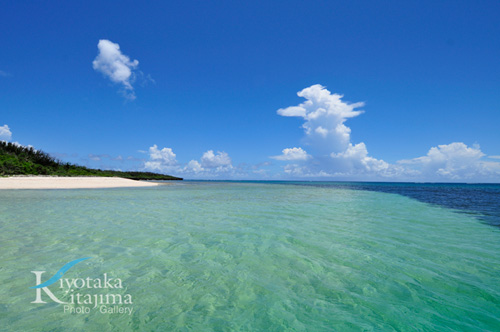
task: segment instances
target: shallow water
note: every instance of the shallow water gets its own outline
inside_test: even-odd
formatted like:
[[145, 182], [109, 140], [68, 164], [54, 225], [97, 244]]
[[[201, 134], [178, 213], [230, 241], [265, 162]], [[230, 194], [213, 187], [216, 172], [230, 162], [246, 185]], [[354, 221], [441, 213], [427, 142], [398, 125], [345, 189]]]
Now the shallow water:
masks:
[[[102, 331], [283, 331], [450, 331], [463, 330], [472, 331], [497, 330], [500, 325], [500, 229], [480, 222], [475, 216], [396, 194], [329, 186], [309, 186], [290, 184], [232, 183], [185, 183], [155, 188], [81, 190], [0, 191], [0, 281], [0, 328], [9, 331], [65, 331], [69, 330]], [[92, 305], [75, 305], [70, 307], [89, 307], [89, 314], [64, 313], [64, 305], [56, 303], [43, 293], [44, 304], [35, 304], [35, 275], [30, 271], [45, 271], [42, 282], [51, 277], [66, 263], [84, 257], [93, 257], [72, 267], [63, 278], [103, 278], [103, 274], [122, 280], [123, 289], [73, 289], [81, 293], [98, 294], [130, 294], [133, 303], [118, 306], [133, 310], [131, 314], [104, 314]], [[66, 294], [56, 283], [48, 287], [59, 300], [69, 302], [71, 293]]]

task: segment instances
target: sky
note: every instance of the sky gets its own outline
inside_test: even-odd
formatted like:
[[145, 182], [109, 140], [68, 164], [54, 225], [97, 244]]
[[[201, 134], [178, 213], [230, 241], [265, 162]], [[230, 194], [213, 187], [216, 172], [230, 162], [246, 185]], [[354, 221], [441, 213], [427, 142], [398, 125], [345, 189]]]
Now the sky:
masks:
[[160, 172], [192, 179], [308, 180], [446, 182], [500, 182], [500, 1], [485, 1], [109, 1], [54, 1], [40, 2], [16, 1], [4, 3], [0, 12], [0, 139], [40, 149], [63, 161], [95, 168]]

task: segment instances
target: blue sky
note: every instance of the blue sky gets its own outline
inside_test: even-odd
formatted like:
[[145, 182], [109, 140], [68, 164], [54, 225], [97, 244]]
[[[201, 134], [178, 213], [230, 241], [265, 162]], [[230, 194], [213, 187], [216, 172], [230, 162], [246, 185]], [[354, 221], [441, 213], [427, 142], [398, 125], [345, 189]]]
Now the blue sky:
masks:
[[[496, 1], [232, 1], [134, 2], [130, 1], [38, 2], [16, 1], [2, 5], [0, 16], [0, 138], [42, 149], [64, 160], [92, 167], [163, 172], [194, 179], [270, 179], [500, 182], [500, 23], [500, 3]], [[301, 105], [301, 112], [289, 107]], [[351, 104], [365, 103], [357, 108]]]

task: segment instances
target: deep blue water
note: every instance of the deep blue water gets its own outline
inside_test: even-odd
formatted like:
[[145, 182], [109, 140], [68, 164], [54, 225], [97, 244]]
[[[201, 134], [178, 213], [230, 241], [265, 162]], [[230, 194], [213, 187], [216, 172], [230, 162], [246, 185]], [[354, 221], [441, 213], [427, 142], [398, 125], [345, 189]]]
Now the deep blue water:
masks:
[[461, 211], [461, 212], [475, 214], [478, 219], [491, 225], [500, 227], [500, 184], [462, 184], [440, 183], [376, 183], [354, 182], [313, 182], [306, 185], [323, 186], [332, 186], [355, 190], [362, 190], [373, 191], [397, 194], [413, 198], [426, 203], [434, 204]]
[[470, 213], [474, 214], [481, 220], [489, 224], [500, 227], [500, 184], [448, 184], [434, 183], [430, 184], [408, 183], [335, 183], [334, 185], [357, 190], [364, 190], [381, 192], [398, 194], [416, 199], [422, 202], [439, 205], [466, 213]]

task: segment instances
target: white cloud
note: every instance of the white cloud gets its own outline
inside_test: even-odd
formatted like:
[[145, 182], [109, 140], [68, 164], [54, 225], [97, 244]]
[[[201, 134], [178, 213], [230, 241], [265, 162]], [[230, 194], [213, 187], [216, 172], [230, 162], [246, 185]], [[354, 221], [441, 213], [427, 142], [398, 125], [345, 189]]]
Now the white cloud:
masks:
[[157, 145], [153, 145], [148, 152], [149, 156], [149, 160], [145, 161], [143, 167], [144, 170], [166, 173], [178, 176], [201, 178], [209, 178], [232, 177], [236, 176], [235, 169], [232, 165], [231, 159], [227, 153], [218, 151], [216, 154], [213, 150], [209, 150], [202, 154], [200, 160], [192, 160], [183, 165], [177, 161], [177, 157], [171, 148], [164, 148], [160, 150]]
[[362, 102], [349, 104], [340, 99], [344, 96], [337, 94], [332, 94], [323, 86], [316, 84], [302, 90], [296, 94], [307, 100], [297, 106], [293, 106], [277, 110], [278, 115], [289, 117], [302, 117], [305, 121], [302, 126], [306, 135], [305, 140], [315, 151], [316, 153], [329, 154], [333, 152], [338, 153], [346, 150], [349, 146], [351, 129], [345, 126], [344, 122], [348, 119], [359, 115], [363, 112], [354, 110], [365, 105]]
[[418, 172], [421, 177], [427, 179], [434, 181], [445, 180], [452, 180], [457, 181], [461, 180], [482, 181], [487, 181], [500, 176], [500, 162], [484, 161], [482, 159], [485, 155], [480, 149], [479, 145], [474, 145], [470, 147], [460, 141], [445, 145], [439, 145], [430, 149], [426, 156], [419, 157], [414, 159], [397, 161], [399, 164]]
[[116, 157], [114, 157], [108, 154], [88, 154], [88, 159], [94, 161], [103, 161], [106, 159], [108, 159], [114, 161], [122, 161], [125, 159], [120, 155], [119, 155]]
[[8, 73], [4, 71], [0, 70], [0, 76], [5, 77], [9, 77], [12, 76]]
[[204, 153], [200, 159], [200, 161], [194, 160], [189, 161], [185, 167], [181, 170], [183, 175], [198, 178], [231, 178], [237, 175], [235, 167], [233, 167], [231, 159], [227, 153], [218, 151], [216, 154], [213, 150], [209, 150]]
[[293, 147], [295, 148], [286, 148], [282, 150], [282, 155], [274, 156], [270, 157], [277, 160], [284, 160], [288, 161], [295, 160], [306, 160], [310, 157], [307, 153], [306, 151], [299, 147], [299, 148]]
[[10, 141], [12, 137], [12, 133], [9, 128], [8, 125], [2, 125], [4, 126], [0, 126], [0, 140], [6, 141]]
[[364, 143], [362, 142], [355, 145], [349, 144], [348, 148], [344, 151], [340, 153], [332, 153], [331, 155], [332, 159], [336, 160], [343, 164], [343, 168], [349, 170], [353, 170], [365, 172], [374, 172], [380, 174], [384, 171], [389, 170], [389, 164], [382, 160], [379, 160], [368, 156], [368, 152]]
[[226, 167], [231, 166], [231, 159], [227, 153], [218, 151], [217, 154], [214, 154], [213, 150], [209, 150], [203, 154], [201, 158], [201, 166], [204, 168], [211, 168]]
[[194, 160], [191, 160], [186, 166], [184, 169], [184, 171], [188, 172], [192, 172], [196, 174], [198, 174], [204, 171], [203, 167], [201, 165], [198, 161]]
[[144, 163], [144, 169], [148, 170], [161, 172], [176, 171], [179, 167], [176, 159], [176, 155], [171, 148], [164, 148], [160, 150], [156, 144], [149, 148], [149, 156], [150, 160]]
[[[282, 155], [270, 157], [277, 160], [295, 161], [283, 167], [286, 176], [298, 178], [338, 178], [358, 180], [391, 180], [414, 181], [472, 181], [483, 182], [500, 181], [500, 162], [490, 160], [485, 162], [485, 155], [477, 144], [470, 147], [463, 143], [456, 142], [431, 148], [426, 156], [412, 159], [399, 161], [395, 164], [390, 164], [382, 160], [370, 156], [364, 141], [356, 144], [351, 142], [351, 129], [345, 125], [347, 119], [360, 115], [363, 112], [354, 110], [364, 103], [347, 104], [341, 100], [342, 96], [337, 94], [332, 94], [321, 85], [314, 85], [299, 92], [299, 97], [304, 97], [306, 101], [297, 106], [288, 107], [277, 111], [279, 115], [300, 117], [304, 119], [304, 141], [308, 146], [309, 155], [301, 148], [284, 149]], [[500, 159], [500, 156], [490, 156], [489, 159]]]
[[137, 67], [140, 61], [136, 60], [131, 61], [129, 57], [123, 54], [120, 50], [119, 44], [104, 39], [99, 41], [98, 46], [99, 52], [93, 63], [94, 70], [101, 72], [113, 82], [120, 84], [124, 87], [122, 91], [125, 97], [132, 100], [135, 99], [134, 89], [132, 85], [135, 77], [134, 71]]
[[302, 177], [309, 173], [309, 170], [304, 166], [302, 166], [298, 164], [289, 164], [285, 166], [284, 167], [284, 172], [289, 175], [300, 177]]
[[164, 148], [160, 150], [158, 148], [156, 144], [149, 148], [150, 159], [157, 161], [161, 161], [163, 164], [171, 166], [177, 164], [176, 158], [176, 154], [173, 152], [171, 148]]
[[333, 94], [324, 87], [317, 84], [298, 92], [298, 96], [303, 97], [307, 100], [299, 105], [277, 110], [278, 115], [300, 117], [306, 120], [302, 126], [305, 135], [304, 142], [309, 146], [310, 154], [301, 148], [284, 149], [281, 156], [270, 157], [274, 159], [301, 162], [303, 164], [291, 164], [284, 167], [285, 173], [291, 176], [312, 177], [318, 177], [360, 175], [379, 175], [388, 176], [396, 171], [385, 162], [369, 156], [366, 146], [363, 142], [356, 144], [351, 143], [351, 129], [345, 125], [346, 120], [360, 115], [362, 111], [354, 110], [364, 105], [363, 103], [346, 103], [340, 99], [344, 96], [337, 94]]
[[97, 155], [91, 154], [89, 154], [88, 157], [90, 160], [95, 161], [101, 161], [101, 157]]

